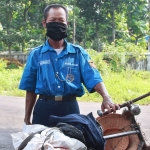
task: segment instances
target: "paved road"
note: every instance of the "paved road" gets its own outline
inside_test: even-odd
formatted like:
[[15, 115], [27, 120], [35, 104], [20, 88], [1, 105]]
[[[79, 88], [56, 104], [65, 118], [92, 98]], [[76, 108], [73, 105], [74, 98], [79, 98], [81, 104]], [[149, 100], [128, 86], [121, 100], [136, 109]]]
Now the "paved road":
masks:
[[[12, 133], [16, 133], [17, 132], [22, 131], [24, 114], [24, 106], [25, 102], [24, 98], [20, 97], [4, 96], [0, 96], [0, 150], [13, 150], [12, 142], [10, 134]], [[150, 143], [150, 115], [149, 117], [150, 111], [150, 106], [141, 106], [142, 110], [142, 112], [137, 118], [138, 121], [141, 125], [142, 131], [145, 133], [148, 140], [147, 144], [148, 143]], [[97, 116], [96, 111], [100, 108], [100, 104], [98, 103], [88, 102], [80, 102], [79, 104], [81, 112], [81, 113], [86, 115], [90, 112], [93, 112], [93, 114], [96, 118]], [[119, 114], [121, 112], [120, 110]]]

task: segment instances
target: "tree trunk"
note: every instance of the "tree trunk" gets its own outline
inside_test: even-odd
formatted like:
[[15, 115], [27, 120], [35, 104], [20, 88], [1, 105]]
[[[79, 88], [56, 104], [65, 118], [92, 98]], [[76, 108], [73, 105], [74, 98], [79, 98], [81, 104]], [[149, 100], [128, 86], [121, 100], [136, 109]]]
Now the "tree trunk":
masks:
[[10, 65], [12, 63], [12, 59], [11, 48], [11, 44], [9, 42], [8, 47], [9, 55], [10, 61]]
[[76, 31], [75, 18], [73, 18], [73, 44], [75, 44]]
[[112, 42], [115, 42], [115, 17], [114, 10], [115, 12], [113, 4], [112, 5]]
[[135, 45], [138, 45], [138, 37], [135, 38], [136, 42], [135, 40]]
[[[148, 12], [149, 16], [148, 15], [149, 18], [149, 37], [150, 35], [150, 0], [149, 1], [149, 14]], [[148, 52], [150, 52], [150, 37], [148, 40]]]
[[98, 26], [98, 22], [96, 20], [96, 39], [97, 43], [96, 41], [97, 49], [97, 51], [100, 52], [99, 45], [99, 37]]
[[84, 28], [84, 47], [86, 50], [86, 23], [83, 25], [85, 25]]
[[23, 39], [22, 44], [22, 52], [24, 52], [25, 45], [25, 41]]
[[76, 29], [75, 18], [75, 10], [74, 12], [75, 5], [73, 5], [73, 44], [75, 44]]

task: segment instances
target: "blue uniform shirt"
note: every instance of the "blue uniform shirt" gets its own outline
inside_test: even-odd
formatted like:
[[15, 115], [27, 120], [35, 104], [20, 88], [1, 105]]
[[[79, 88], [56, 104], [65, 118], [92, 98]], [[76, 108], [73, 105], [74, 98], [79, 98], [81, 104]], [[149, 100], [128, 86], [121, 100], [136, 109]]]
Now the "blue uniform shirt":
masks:
[[89, 92], [94, 92], [94, 86], [100, 82], [102, 82], [102, 79], [97, 69], [90, 66], [89, 62], [91, 59], [85, 50], [81, 47], [80, 46], [71, 44], [65, 41], [65, 45], [66, 45], [62, 52], [61, 52], [58, 56], [55, 50], [49, 44], [47, 40], [45, 44], [41, 46], [36, 48], [30, 52], [20, 83], [19, 88], [20, 89], [28, 91], [33, 91], [37, 94], [54, 95], [70, 95], [72, 94], [78, 96], [82, 96], [84, 93], [83, 83]]

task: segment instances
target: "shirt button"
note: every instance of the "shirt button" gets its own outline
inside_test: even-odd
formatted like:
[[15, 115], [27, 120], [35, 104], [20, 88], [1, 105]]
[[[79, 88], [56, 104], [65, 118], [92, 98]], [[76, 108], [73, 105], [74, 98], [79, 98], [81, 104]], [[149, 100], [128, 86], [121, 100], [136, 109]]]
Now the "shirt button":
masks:
[[60, 88], [60, 86], [57, 87]]

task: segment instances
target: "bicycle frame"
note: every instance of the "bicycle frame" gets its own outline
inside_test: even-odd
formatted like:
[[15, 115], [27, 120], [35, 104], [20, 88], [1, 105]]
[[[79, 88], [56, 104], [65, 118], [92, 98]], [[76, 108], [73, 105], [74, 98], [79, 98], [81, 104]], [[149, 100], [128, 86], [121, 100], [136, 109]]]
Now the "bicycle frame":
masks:
[[142, 150], [143, 146], [146, 145], [145, 141], [142, 134], [140, 127], [136, 121], [134, 117], [134, 114], [131, 119], [130, 117], [131, 121], [131, 128], [133, 128], [133, 131], [128, 131], [115, 134], [113, 134], [105, 136], [104, 137], [105, 140], [116, 138], [120, 137], [127, 136], [134, 134], [137, 134], [139, 138], [140, 142], [138, 146], [138, 150]]
[[[133, 103], [144, 98], [148, 96], [150, 96], [150, 92], [148, 93], [147, 93], [139, 97], [125, 103], [121, 105], [120, 104], [120, 108], [127, 107], [128, 109], [127, 114], [129, 115], [123, 117], [128, 117], [125, 119], [129, 119], [131, 123], [130, 127], [131, 129], [131, 131], [127, 131], [119, 133], [107, 135], [103, 136], [106, 141], [110, 139], [112, 139], [120, 137], [128, 136], [133, 134], [137, 134], [138, 137], [140, 142], [138, 145], [138, 149], [136, 150], [146, 150], [142, 148], [147, 148], [147, 146], [144, 138], [142, 134], [141, 129], [139, 125], [136, 121], [135, 119], [135, 115], [132, 112], [132, 107]], [[102, 113], [99, 109], [97, 112], [100, 117], [101, 117], [108, 114], [108, 112], [106, 112]], [[149, 146], [148, 150], [150, 149], [150, 148]], [[122, 115], [124, 115], [123, 113]], [[103, 126], [102, 127], [103, 129]]]

